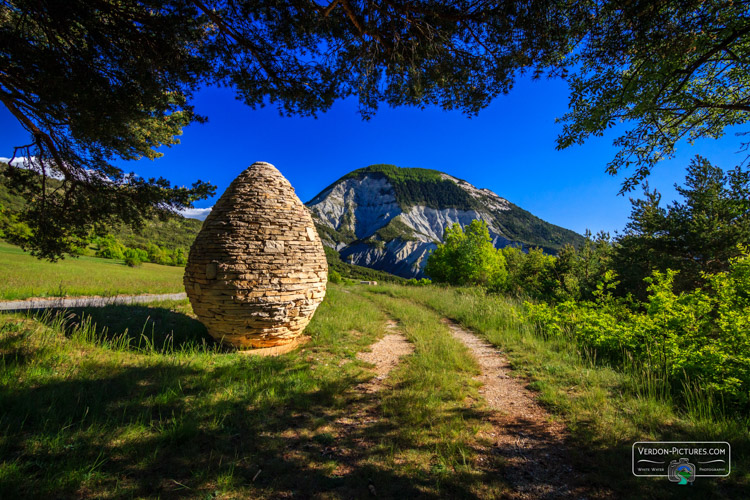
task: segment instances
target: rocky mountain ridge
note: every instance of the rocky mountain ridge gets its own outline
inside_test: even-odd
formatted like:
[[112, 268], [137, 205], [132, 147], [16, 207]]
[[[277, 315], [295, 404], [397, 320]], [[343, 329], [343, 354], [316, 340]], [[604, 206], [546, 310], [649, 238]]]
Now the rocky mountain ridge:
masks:
[[441, 240], [445, 229], [458, 221], [463, 227], [475, 219], [485, 220], [496, 248], [513, 245], [524, 247], [540, 247], [552, 254], [567, 244], [579, 245], [584, 238], [574, 232], [545, 222], [488, 189], [479, 189], [465, 181], [435, 170], [402, 168], [391, 165], [374, 165], [349, 173], [325, 189], [306, 204], [311, 211], [324, 244], [338, 251], [344, 261], [389, 272], [405, 277], [421, 277], [428, 256]]

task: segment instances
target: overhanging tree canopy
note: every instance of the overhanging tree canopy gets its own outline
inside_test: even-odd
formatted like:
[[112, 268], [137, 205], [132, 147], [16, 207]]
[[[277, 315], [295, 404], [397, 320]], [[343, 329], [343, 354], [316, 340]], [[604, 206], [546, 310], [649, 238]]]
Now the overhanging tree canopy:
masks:
[[[39, 178], [12, 168], [5, 171], [6, 180], [26, 194], [31, 203], [23, 218], [33, 229], [33, 237], [22, 242], [40, 256], [55, 258], [86, 236], [91, 227], [110, 218], [136, 224], [156, 206], [184, 207], [214, 191], [202, 181], [187, 189], [171, 188], [166, 180], [129, 177], [111, 163], [114, 159], [156, 158], [158, 146], [175, 144], [184, 125], [201, 119], [190, 105], [191, 93], [203, 84], [231, 84], [249, 106], [276, 105], [283, 113], [304, 115], [327, 109], [338, 98], [357, 94], [363, 116], [370, 116], [381, 102], [397, 105], [438, 105], [474, 113], [511, 87], [515, 71], [534, 62], [555, 63], [567, 50], [567, 28], [558, 22], [575, 3], [555, 5], [515, 2], [497, 5], [480, 2], [371, 2], [336, 0], [324, 5], [310, 0], [275, 1], [149, 0], [1, 0], [0, 5], [0, 101], [32, 135], [29, 144], [19, 146], [15, 153], [34, 158]], [[65, 178], [58, 190], [50, 190], [43, 179], [52, 173]]]
[[282, 113], [307, 115], [328, 109], [336, 99], [356, 94], [363, 117], [369, 117], [380, 105], [436, 105], [475, 114], [499, 94], [508, 92], [520, 71], [563, 75], [573, 67], [571, 108], [558, 144], [562, 148], [602, 133], [620, 118], [635, 124], [618, 142], [622, 150], [608, 168], [613, 173], [634, 163], [636, 172], [624, 185], [625, 190], [646, 176], [657, 160], [671, 154], [678, 139], [720, 135], [726, 126], [747, 121], [750, 29], [746, 2], [704, 1], [589, 1], [561, 0], [489, 2], [471, 0], [410, 2], [399, 0], [215, 0], [0, 0], [0, 101], [32, 135], [17, 153], [38, 158], [37, 169], [46, 176], [53, 170], [65, 179], [54, 194], [41, 179], [12, 168], [4, 176], [33, 202], [24, 217], [35, 235], [25, 243], [39, 255], [53, 258], [66, 251], [97, 223], [112, 217], [135, 225], [155, 207], [182, 207], [210, 194], [213, 187], [199, 181], [191, 188], [175, 188], [163, 179], [146, 180], [126, 175], [111, 163], [117, 159], [156, 158], [158, 146], [175, 144], [184, 125], [201, 119], [190, 106], [191, 93], [202, 85], [218, 84], [234, 86], [240, 98], [250, 106], [276, 105]]
[[620, 150], [608, 165], [608, 172], [615, 174], [628, 167], [635, 169], [623, 183], [622, 192], [632, 189], [648, 176], [657, 161], [674, 156], [676, 143], [682, 139], [692, 141], [704, 137], [722, 137], [725, 127], [746, 123], [750, 117], [750, 2], [723, 0], [636, 0], [625, 2], [609, 1], [596, 3], [592, 17], [578, 48], [566, 61], [577, 69], [569, 80], [571, 92], [569, 111], [562, 119], [564, 129], [557, 142], [560, 149], [583, 141], [589, 137], [600, 135], [619, 122], [626, 122], [628, 129], [614, 142]]

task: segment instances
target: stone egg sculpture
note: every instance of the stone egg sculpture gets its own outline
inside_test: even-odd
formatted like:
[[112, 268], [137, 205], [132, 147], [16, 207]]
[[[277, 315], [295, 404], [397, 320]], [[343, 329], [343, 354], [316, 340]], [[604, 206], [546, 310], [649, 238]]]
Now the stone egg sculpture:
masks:
[[325, 296], [328, 268], [323, 247], [308, 210], [296, 195], [292, 186], [272, 164], [257, 161], [238, 176], [227, 188], [206, 219], [190, 250], [184, 277], [184, 285], [195, 314], [215, 339], [239, 348], [264, 348], [293, 343], [310, 321], [317, 307]]

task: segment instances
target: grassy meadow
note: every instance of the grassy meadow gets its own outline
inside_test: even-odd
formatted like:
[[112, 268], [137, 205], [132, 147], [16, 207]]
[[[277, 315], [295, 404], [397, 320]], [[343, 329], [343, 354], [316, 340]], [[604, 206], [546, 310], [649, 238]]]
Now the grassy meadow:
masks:
[[[750, 428], [747, 418], [726, 415], [697, 391], [691, 405], [678, 404], [638, 370], [607, 365], [559, 338], [546, 336], [524, 318], [522, 306], [514, 300], [469, 289], [391, 285], [371, 287], [352, 284], [329, 285], [328, 294], [306, 331], [312, 340], [296, 351], [276, 358], [260, 358], [223, 350], [212, 341], [186, 301], [0, 315], [0, 498], [365, 498], [373, 494], [386, 498], [498, 498], [514, 494], [503, 478], [503, 458], [488, 452], [492, 445], [483, 438], [489, 414], [473, 377], [480, 369], [465, 347], [451, 336], [441, 319], [448, 317], [483, 336], [509, 356], [516, 374], [538, 393], [541, 402], [570, 428], [570, 461], [578, 471], [572, 482], [591, 486], [595, 498], [745, 498], [750, 490]], [[119, 293], [180, 291], [182, 268], [152, 265], [133, 269], [116, 262], [91, 258], [72, 259], [56, 264], [35, 261], [6, 245], [0, 245], [4, 297], [14, 290], [46, 290], [50, 296], [64, 275], [66, 289], [88, 295], [109, 293], [111, 284], [119, 281]], [[678, 488], [664, 479], [634, 478], [630, 471], [630, 445], [637, 440], [726, 440], [732, 444], [732, 475], [724, 479], [698, 479], [690, 489]], [[386, 332], [386, 321], [393, 320], [416, 348], [390, 375], [376, 396], [356, 388], [374, 375], [357, 356]]]
[[[453, 339], [433, 311], [411, 303], [382, 296], [367, 298], [354, 287], [332, 287], [307, 331], [313, 339], [303, 349], [274, 359], [223, 352], [209, 340], [201, 324], [192, 318], [186, 301], [32, 315], [4, 314], [0, 331], [0, 496], [106, 497], [277, 498], [287, 496], [345, 498], [368, 496], [370, 484], [384, 497], [412, 496], [493, 497], [506, 489], [500, 477], [485, 477], [472, 462], [484, 410], [471, 377], [478, 369], [464, 348]], [[382, 335], [387, 317], [396, 318], [417, 349], [395, 372], [380, 399], [355, 390], [356, 385], [372, 376], [355, 356]]]
[[571, 459], [597, 467], [597, 472], [586, 479], [614, 489], [618, 498], [663, 498], [685, 494], [665, 488], [665, 478], [635, 478], [630, 473], [632, 443], [639, 440], [670, 441], [728, 441], [732, 447], [732, 471], [729, 478], [697, 479], [691, 490], [699, 498], [747, 498], [750, 491], [750, 415], [725, 412], [719, 403], [711, 400], [696, 385], [687, 403], [674, 401], [658, 381], [638, 366], [621, 368], [602, 361], [562, 339], [545, 335], [526, 319], [521, 302], [475, 289], [430, 286], [426, 288], [388, 286], [369, 291], [422, 305], [473, 330], [504, 351], [517, 375], [528, 381], [528, 386], [538, 392], [539, 400], [550, 410], [564, 420], [570, 430], [576, 453]]
[[52, 297], [97, 295], [108, 296], [121, 294], [168, 293], [183, 292], [182, 278], [184, 273], [184, 268], [145, 263], [138, 267], [128, 267], [121, 261], [86, 256], [70, 257], [55, 263], [36, 259], [15, 246], [0, 241], [0, 300], [17, 300], [32, 297]]

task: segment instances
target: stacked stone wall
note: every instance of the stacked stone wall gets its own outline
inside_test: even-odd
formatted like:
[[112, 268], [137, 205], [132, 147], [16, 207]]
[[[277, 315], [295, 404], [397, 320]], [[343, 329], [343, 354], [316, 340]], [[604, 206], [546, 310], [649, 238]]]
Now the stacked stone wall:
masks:
[[273, 165], [258, 161], [244, 171], [230, 185], [211, 211], [191, 248], [184, 278], [184, 285], [194, 311], [214, 338], [241, 348], [271, 347], [291, 343], [306, 327], [325, 294], [328, 268], [323, 247], [309, 212], [296, 195], [291, 185]]

